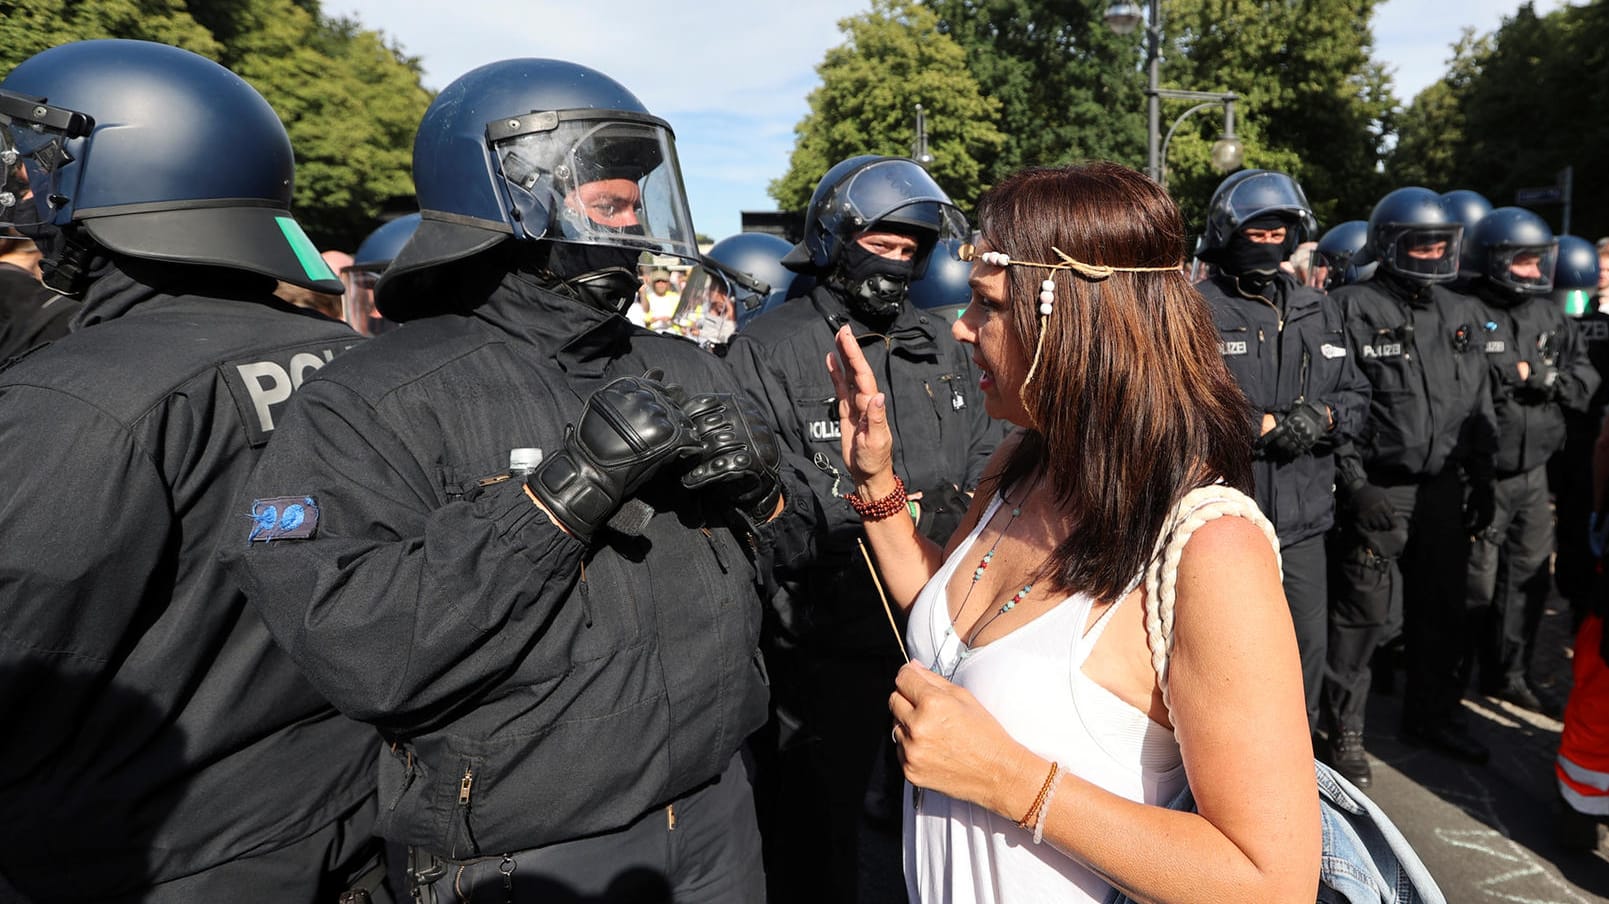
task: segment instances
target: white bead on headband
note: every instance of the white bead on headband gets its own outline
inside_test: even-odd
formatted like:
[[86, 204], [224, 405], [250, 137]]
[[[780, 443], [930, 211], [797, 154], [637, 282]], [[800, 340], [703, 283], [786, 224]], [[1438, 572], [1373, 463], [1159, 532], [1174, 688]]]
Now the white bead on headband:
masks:
[[[975, 260], [1003, 268], [1015, 265], [1041, 268], [1053, 271], [1066, 269], [1092, 280], [1104, 280], [1116, 272], [1162, 272], [1179, 269], [1179, 265], [1160, 267], [1118, 267], [1082, 262], [1053, 246], [1051, 250], [1062, 260], [1054, 264], [1012, 259], [1008, 254], [998, 251], [978, 252], [973, 244], [967, 243], [956, 250], [960, 260], [969, 262]], [[1053, 279], [1047, 278], [1041, 282], [1039, 313], [1047, 317], [1053, 312], [1055, 283]]]

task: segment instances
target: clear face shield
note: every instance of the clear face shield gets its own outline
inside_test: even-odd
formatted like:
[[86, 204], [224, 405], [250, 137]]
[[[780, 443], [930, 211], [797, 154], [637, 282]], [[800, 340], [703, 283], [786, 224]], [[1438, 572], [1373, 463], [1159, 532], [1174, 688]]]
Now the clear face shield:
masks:
[[62, 196], [63, 170], [75, 160], [72, 148], [95, 128], [93, 119], [84, 114], [49, 105], [41, 101], [0, 90], [0, 163], [4, 169], [0, 187], [0, 226], [26, 226], [40, 222], [45, 216], [44, 200]]
[[875, 162], [853, 173], [838, 184], [821, 205], [823, 228], [846, 239], [870, 228], [882, 228], [921, 235], [925, 238], [917, 254], [913, 277], [919, 277], [925, 269], [926, 257], [936, 241], [954, 240], [957, 245], [968, 240], [970, 229], [965, 218], [926, 171], [913, 161], [895, 158]]
[[341, 278], [345, 288], [343, 295], [343, 320], [361, 335], [372, 336], [394, 329], [399, 324], [384, 317], [376, 308], [374, 288], [384, 269], [349, 267], [341, 270]]
[[1546, 245], [1525, 245], [1497, 246], [1489, 248], [1485, 277], [1492, 282], [1523, 294], [1534, 295], [1546, 294], [1553, 289], [1553, 276], [1557, 260], [1558, 247], [1556, 242]]
[[698, 251], [670, 128], [664, 121], [644, 114], [605, 110], [540, 111], [494, 121], [487, 126], [488, 139], [503, 176], [518, 237], [627, 248], [697, 260]]
[[1463, 225], [1416, 226], [1403, 225], [1390, 227], [1378, 255], [1383, 265], [1393, 272], [1427, 283], [1450, 281], [1457, 276]]
[[682, 291], [676, 317], [678, 324], [692, 325], [701, 319], [736, 321], [739, 312], [753, 313], [763, 307], [772, 291], [770, 286], [747, 275], [726, 269], [711, 260], [705, 259], [691, 270]]
[[1286, 241], [1288, 253], [1300, 242], [1296, 234], [1303, 229], [1308, 236], [1317, 231], [1317, 224], [1304, 193], [1294, 181], [1284, 174], [1275, 172], [1263, 172], [1248, 176], [1214, 198], [1209, 213], [1209, 222], [1222, 223], [1227, 229], [1218, 241], [1227, 242], [1230, 234], [1242, 227], [1246, 222], [1267, 214], [1280, 214], [1297, 221]]

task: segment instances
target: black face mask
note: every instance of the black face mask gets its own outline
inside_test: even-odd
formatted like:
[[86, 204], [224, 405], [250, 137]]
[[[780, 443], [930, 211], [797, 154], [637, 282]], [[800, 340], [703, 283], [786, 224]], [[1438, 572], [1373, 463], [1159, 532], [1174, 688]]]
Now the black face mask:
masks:
[[[618, 314], [622, 313], [633, 300], [641, 280], [637, 272], [637, 265], [641, 252], [630, 248], [562, 242], [552, 242], [548, 268], [578, 299], [601, 309]], [[618, 232], [625, 235], [644, 235], [642, 227], [623, 227]]]
[[1284, 243], [1260, 243], [1251, 241], [1244, 234], [1236, 232], [1229, 240], [1219, 257], [1218, 264], [1225, 273], [1240, 277], [1263, 277], [1262, 283], [1277, 274], [1287, 253]]
[[914, 261], [901, 261], [884, 258], [869, 251], [856, 242], [850, 242], [845, 247], [832, 279], [832, 285], [845, 294], [848, 306], [863, 317], [875, 321], [888, 321], [897, 316], [906, 297], [914, 266]]

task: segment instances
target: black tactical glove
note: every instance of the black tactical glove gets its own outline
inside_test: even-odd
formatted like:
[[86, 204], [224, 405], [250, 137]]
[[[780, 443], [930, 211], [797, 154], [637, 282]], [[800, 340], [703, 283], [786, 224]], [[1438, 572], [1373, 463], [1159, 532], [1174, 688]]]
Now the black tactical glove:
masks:
[[626, 500], [667, 463], [699, 452], [701, 446], [680, 403], [686, 398], [678, 386], [660, 384], [663, 373], [655, 369], [640, 377], [624, 377], [615, 380], [589, 396], [578, 424], [568, 425], [563, 450], [546, 459], [526, 483], [559, 522], [588, 543]]
[[1328, 431], [1328, 416], [1324, 411], [1305, 401], [1296, 403], [1285, 415], [1277, 420], [1274, 427], [1257, 438], [1253, 445], [1254, 456], [1282, 462], [1291, 461], [1310, 451], [1313, 447]]
[[715, 488], [727, 495], [739, 509], [759, 523], [772, 518], [781, 495], [780, 464], [780, 447], [773, 432], [752, 400], [742, 394], [706, 393], [693, 398], [684, 408], [693, 425], [694, 434], [702, 447], [696, 465], [682, 477], [682, 484], [691, 490]]
[[1477, 534], [1487, 529], [1491, 524], [1495, 515], [1495, 479], [1489, 477], [1471, 477], [1463, 508], [1463, 525], [1470, 534]]
[[1391, 530], [1395, 514], [1395, 510], [1388, 495], [1384, 489], [1372, 483], [1365, 482], [1349, 490], [1348, 501], [1356, 525], [1363, 530], [1382, 532]]
[[1558, 397], [1558, 381], [1559, 371], [1551, 365], [1538, 365], [1526, 380], [1515, 386], [1512, 393], [1516, 399], [1526, 404], [1536, 405], [1546, 403]]

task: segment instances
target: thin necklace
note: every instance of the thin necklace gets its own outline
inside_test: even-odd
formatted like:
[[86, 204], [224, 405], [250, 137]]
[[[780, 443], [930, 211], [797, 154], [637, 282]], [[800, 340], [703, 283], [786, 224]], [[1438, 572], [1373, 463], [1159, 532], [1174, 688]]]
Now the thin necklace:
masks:
[[[935, 647], [936, 653], [940, 651], [950, 636], [956, 634], [956, 625], [967, 610], [971, 595], [981, 580], [995, 555], [1001, 542], [1022, 512], [1021, 505], [1012, 507], [1010, 516], [992, 545], [984, 554], [975, 568], [961, 605], [946, 630], [944, 637]], [[985, 619], [974, 625], [965, 638], [960, 638], [960, 648], [954, 666], [947, 674], [934, 663], [933, 671], [951, 678], [962, 662], [973, 653], [971, 644], [982, 631], [997, 618], [1012, 610], [1031, 593], [1033, 585], [1031, 581], [1018, 590]]]

